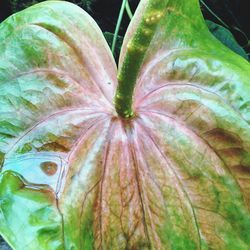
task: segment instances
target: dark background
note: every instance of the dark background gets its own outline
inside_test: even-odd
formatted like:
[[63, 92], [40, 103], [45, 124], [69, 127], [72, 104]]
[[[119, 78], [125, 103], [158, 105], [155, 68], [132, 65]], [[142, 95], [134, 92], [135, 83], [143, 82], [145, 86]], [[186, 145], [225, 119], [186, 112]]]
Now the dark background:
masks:
[[[218, 24], [222, 25], [229, 30], [230, 30], [241, 47], [245, 50], [248, 55], [250, 54], [250, 17], [249, 19], [250, 11], [250, 0], [203, 0], [205, 3], [211, 10], [215, 14], [213, 14], [201, 3], [201, 8], [205, 19], [210, 20]], [[88, 11], [97, 22], [103, 31], [104, 32], [114, 32], [122, 0], [73, 0], [69, 1], [76, 4]], [[40, 1], [41, 0], [1, 0], [0, 9], [0, 22], [12, 14]], [[129, 19], [125, 13], [119, 35], [124, 36], [129, 20]], [[134, 11], [140, 0], [129, 0], [131, 8]], [[6, 250], [10, 249], [0, 237], [0, 250]], [[214, 16], [216, 15], [223, 21], [224, 25]]]

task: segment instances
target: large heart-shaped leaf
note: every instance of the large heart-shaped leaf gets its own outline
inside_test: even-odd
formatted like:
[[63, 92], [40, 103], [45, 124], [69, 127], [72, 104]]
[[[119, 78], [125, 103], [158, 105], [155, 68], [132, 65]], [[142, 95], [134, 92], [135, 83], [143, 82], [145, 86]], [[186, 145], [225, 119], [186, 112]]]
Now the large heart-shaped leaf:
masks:
[[[248, 62], [225, 47], [210, 34], [202, 17], [197, 0], [142, 0], [133, 19], [124, 41], [119, 66], [119, 84], [115, 100], [115, 107], [120, 116], [115, 111], [112, 101], [117, 83], [115, 64], [107, 45], [95, 23], [85, 12], [73, 5], [65, 2], [49, 1], [34, 6], [7, 19], [0, 27], [0, 35], [2, 42], [0, 46], [0, 147], [2, 167], [0, 185], [0, 232], [14, 249], [217, 249], [249, 249], [250, 237], [248, 233], [250, 226], [250, 112], [250, 67]], [[133, 91], [133, 114], [127, 109]]]

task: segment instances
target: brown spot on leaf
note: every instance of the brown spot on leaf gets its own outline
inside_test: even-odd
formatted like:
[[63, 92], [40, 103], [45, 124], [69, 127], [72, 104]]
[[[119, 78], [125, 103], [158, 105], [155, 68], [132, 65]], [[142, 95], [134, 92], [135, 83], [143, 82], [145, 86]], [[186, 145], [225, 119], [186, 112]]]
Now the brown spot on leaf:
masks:
[[62, 89], [67, 87], [67, 83], [61, 78], [56, 75], [55, 75], [51, 73], [52, 74], [48, 74], [47, 79], [52, 82], [55, 83], [53, 84], [59, 88], [63, 88]]
[[40, 164], [40, 167], [45, 174], [49, 176], [51, 176], [55, 174], [56, 174], [58, 167], [56, 163], [48, 161], [49, 162], [44, 162]]
[[63, 145], [56, 142], [50, 142], [52, 143], [47, 143], [42, 146], [36, 149], [40, 152], [41, 151], [47, 151], [62, 152], [68, 152], [69, 150], [68, 148]]
[[229, 148], [241, 148], [242, 146], [242, 142], [240, 138], [236, 135], [225, 130], [218, 128], [216, 128], [205, 133], [204, 135], [204, 139], [209, 142], [209, 144], [217, 150], [219, 150]]
[[232, 166], [239, 165], [241, 162], [245, 152], [243, 148], [237, 147], [231, 147], [233, 148], [228, 148], [222, 149], [217, 151], [218, 153], [223, 159], [226, 164], [227, 165], [231, 167]]
[[[245, 176], [247, 175], [250, 175], [250, 171], [250, 166], [238, 165], [239, 166], [235, 166], [233, 167], [238, 174], [239, 175], [243, 177], [247, 177]], [[250, 178], [250, 176], [249, 176], [249, 180]]]

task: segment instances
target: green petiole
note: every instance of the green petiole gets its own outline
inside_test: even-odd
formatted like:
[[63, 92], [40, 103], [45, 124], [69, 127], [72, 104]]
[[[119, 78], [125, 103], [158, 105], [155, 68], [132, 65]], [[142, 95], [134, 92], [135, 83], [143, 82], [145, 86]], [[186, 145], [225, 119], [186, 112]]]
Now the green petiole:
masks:
[[112, 44], [111, 50], [113, 55], [114, 55], [115, 48], [116, 44], [119, 31], [121, 23], [123, 16], [126, 6], [127, 0], [123, 0], [120, 10], [116, 26], [113, 39]]

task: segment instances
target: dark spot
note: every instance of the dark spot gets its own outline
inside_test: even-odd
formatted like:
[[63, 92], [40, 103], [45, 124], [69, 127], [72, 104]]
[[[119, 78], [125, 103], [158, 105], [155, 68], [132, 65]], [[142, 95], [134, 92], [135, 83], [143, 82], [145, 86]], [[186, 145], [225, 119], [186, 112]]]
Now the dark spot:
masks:
[[236, 165], [238, 166], [234, 166], [233, 169], [236, 173], [237, 171], [237, 175], [240, 176], [244, 177], [248, 177], [249, 174], [250, 176], [250, 167], [242, 165]]
[[0, 151], [0, 172], [2, 168], [4, 163], [4, 158], [5, 154], [4, 153]]
[[59, 88], [66, 88], [68, 84], [68, 83], [64, 81], [64, 80], [59, 77], [52, 74], [48, 74], [47, 76], [48, 80], [51, 80], [49, 81], [53, 82], [53, 84]]
[[218, 128], [216, 128], [205, 133], [205, 139], [209, 142], [211, 142], [218, 145], [218, 144], [222, 144], [227, 146], [228, 149], [230, 147], [241, 148], [242, 144], [242, 142], [241, 140], [237, 135], [225, 130]]
[[57, 171], [58, 167], [56, 163], [48, 161], [49, 162], [44, 162], [40, 164], [40, 167], [43, 172], [47, 175], [50, 176], [54, 175]]

